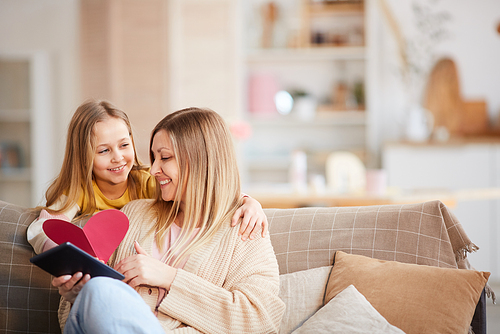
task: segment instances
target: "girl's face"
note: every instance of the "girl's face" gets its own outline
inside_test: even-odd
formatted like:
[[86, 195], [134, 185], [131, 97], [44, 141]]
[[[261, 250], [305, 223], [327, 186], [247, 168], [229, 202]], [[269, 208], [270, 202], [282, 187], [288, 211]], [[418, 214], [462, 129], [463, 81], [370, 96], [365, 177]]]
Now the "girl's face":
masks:
[[163, 201], [173, 201], [178, 187], [179, 179], [179, 170], [171, 141], [166, 131], [161, 129], [153, 138], [151, 149], [154, 159], [150, 172], [157, 180], [159, 182]]
[[[128, 176], [133, 166], [134, 160], [134, 150], [127, 126], [124, 121], [118, 118], [111, 117], [103, 121], [96, 123], [94, 127], [94, 133], [96, 141], [96, 150], [93, 165], [93, 173], [97, 184], [102, 192], [108, 197], [110, 193], [113, 194], [111, 199], [117, 199], [126, 189]], [[118, 187], [121, 194], [115, 196]]]

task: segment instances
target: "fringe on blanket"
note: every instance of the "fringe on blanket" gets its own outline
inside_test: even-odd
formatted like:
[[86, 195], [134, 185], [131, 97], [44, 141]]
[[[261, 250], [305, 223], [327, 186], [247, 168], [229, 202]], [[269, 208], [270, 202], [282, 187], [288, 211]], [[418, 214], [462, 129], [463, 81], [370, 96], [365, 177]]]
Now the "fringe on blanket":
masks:
[[455, 253], [457, 263], [460, 261], [465, 260], [467, 257], [467, 253], [471, 253], [476, 252], [480, 248], [477, 246], [472, 242], [457, 250]]
[[485, 289], [485, 293], [487, 297], [492, 299], [492, 303], [495, 304], [496, 304], [496, 297], [495, 293], [488, 283], [486, 283]]
[[[473, 243], [469, 243], [460, 249], [456, 251], [456, 259], [457, 263], [466, 259], [467, 257], [467, 253], [471, 253], [475, 252], [480, 249], [479, 248], [478, 246]], [[486, 296], [492, 300], [493, 304], [496, 304], [496, 297], [495, 293], [491, 287], [488, 283], [486, 283], [485, 288], [485, 292]], [[470, 263], [469, 265], [468, 263], [469, 269], [475, 269], [471, 267], [470, 267]]]

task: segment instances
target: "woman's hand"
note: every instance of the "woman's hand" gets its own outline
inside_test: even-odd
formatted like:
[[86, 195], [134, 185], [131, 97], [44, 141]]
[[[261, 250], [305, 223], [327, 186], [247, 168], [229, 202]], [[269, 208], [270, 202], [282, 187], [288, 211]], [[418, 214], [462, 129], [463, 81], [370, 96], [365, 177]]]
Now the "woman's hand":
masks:
[[52, 278], [52, 285], [58, 288], [59, 294], [62, 296], [72, 304], [73, 304], [76, 298], [83, 287], [91, 278], [89, 274], [83, 276], [82, 272], [78, 272], [73, 275], [65, 275]]
[[134, 288], [140, 285], [145, 285], [165, 288], [168, 292], [178, 270], [148, 255], [136, 240], [135, 242], [135, 247], [137, 254], [128, 257], [119, 262], [114, 269], [121, 273], [125, 276], [124, 282], [125, 282]]
[[242, 219], [239, 231], [239, 235], [241, 235], [241, 239], [244, 241], [248, 238], [253, 239], [257, 233], [261, 226], [262, 228], [262, 237], [266, 236], [268, 229], [268, 224], [267, 217], [264, 212], [260, 203], [256, 200], [246, 195], [243, 199], [243, 205], [237, 209], [232, 219], [232, 226], [236, 226], [236, 225], [241, 217]]

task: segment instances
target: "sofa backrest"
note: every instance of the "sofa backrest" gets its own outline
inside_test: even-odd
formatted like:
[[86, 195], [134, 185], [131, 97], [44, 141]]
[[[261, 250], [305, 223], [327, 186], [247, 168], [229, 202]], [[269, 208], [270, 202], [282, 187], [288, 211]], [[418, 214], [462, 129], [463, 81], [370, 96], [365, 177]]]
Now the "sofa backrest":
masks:
[[441, 201], [436, 200], [423, 203], [356, 207], [328, 207], [285, 209], [265, 209], [269, 224], [270, 237], [276, 254], [281, 274], [285, 274], [313, 268], [331, 265], [335, 251], [339, 250], [349, 253], [363, 255], [379, 259], [443, 267], [466, 268], [465, 251], [475, 247], [469, 240], [458, 221], [451, 212]]
[[58, 306], [60, 297], [58, 291], [51, 284], [51, 275], [28, 262], [30, 258], [35, 255], [30, 244], [26, 241], [26, 228], [37, 216], [24, 208], [0, 201], [0, 328], [0, 333], [60, 333], [57, 314]]

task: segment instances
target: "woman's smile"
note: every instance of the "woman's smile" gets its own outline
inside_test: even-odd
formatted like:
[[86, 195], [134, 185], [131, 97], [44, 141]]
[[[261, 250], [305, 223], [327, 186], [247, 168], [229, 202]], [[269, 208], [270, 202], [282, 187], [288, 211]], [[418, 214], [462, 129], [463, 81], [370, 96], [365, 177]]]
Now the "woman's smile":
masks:
[[161, 186], [163, 186], [168, 184], [173, 180], [169, 179], [165, 179], [167, 180], [158, 180]]

